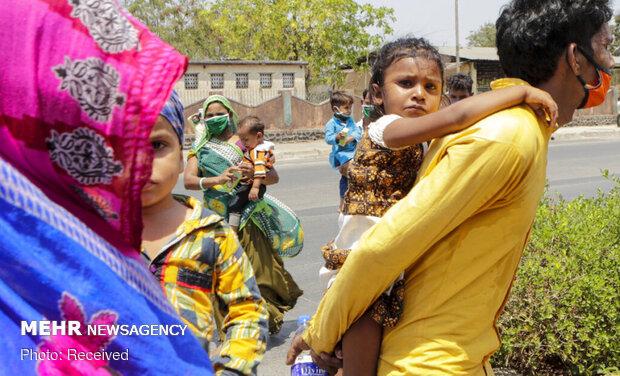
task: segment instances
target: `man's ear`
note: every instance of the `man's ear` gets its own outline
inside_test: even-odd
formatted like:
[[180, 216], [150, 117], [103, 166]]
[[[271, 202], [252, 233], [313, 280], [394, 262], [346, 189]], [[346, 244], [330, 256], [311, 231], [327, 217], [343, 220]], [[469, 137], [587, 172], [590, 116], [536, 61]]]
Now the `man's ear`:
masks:
[[381, 89], [378, 84], [374, 83], [373, 83], [370, 88], [371, 92], [372, 90], [372, 95], [373, 101], [372, 105], [379, 106], [383, 105], [383, 94]]
[[567, 48], [567, 52], [566, 59], [570, 69], [572, 70], [575, 75], [582, 75], [583, 60], [584, 58], [582, 54], [578, 51], [576, 43], [570, 43]]

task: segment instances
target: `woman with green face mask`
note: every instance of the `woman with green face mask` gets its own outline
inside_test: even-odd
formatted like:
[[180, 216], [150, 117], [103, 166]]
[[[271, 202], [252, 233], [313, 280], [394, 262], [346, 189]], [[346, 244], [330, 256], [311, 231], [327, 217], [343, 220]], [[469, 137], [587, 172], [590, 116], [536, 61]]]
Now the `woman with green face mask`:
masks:
[[[301, 250], [303, 234], [297, 217], [287, 214], [292, 212], [282, 204], [267, 195], [263, 199], [250, 202], [243, 211], [238, 233], [241, 245], [250, 259], [261, 294], [265, 300], [269, 314], [269, 329], [272, 334], [279, 332], [283, 322], [284, 312], [293, 308], [298, 298], [302, 293], [290, 274], [285, 270], [280, 255], [294, 255]], [[204, 206], [226, 218], [228, 217], [228, 205], [235, 192], [228, 192], [217, 188], [222, 185], [235, 179], [235, 173], [240, 172], [246, 177], [252, 177], [254, 172], [253, 165], [243, 161], [243, 153], [236, 132], [237, 115], [229, 101], [224, 96], [214, 95], [206, 99], [203, 106], [203, 118], [196, 131], [197, 137], [189, 154], [184, 176], [185, 189], [202, 190], [204, 194]], [[267, 185], [278, 183], [279, 178], [275, 169], [270, 169], [263, 183]], [[278, 218], [277, 224], [288, 223], [289, 227], [286, 231], [278, 227], [274, 221], [274, 212], [284, 214], [286, 218]], [[280, 238], [279, 233], [287, 233], [288, 238]], [[216, 317], [220, 329], [221, 317]], [[271, 210], [275, 206], [278, 210]]]

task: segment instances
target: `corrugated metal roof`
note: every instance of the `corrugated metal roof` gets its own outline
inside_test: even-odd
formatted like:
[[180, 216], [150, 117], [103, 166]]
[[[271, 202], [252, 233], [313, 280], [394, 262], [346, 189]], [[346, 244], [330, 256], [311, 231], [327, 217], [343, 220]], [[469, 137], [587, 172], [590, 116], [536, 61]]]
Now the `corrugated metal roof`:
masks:
[[262, 60], [258, 61], [244, 60], [238, 60], [199, 60], [189, 61], [189, 64], [216, 65], [301, 65], [305, 66], [308, 65], [308, 62], [300, 61], [278, 61]]

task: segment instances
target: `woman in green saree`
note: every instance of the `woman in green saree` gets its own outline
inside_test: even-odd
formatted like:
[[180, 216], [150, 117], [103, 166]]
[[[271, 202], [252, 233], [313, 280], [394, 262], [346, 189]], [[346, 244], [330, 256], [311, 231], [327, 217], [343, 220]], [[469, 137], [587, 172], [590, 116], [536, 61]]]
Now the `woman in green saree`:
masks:
[[[261, 294], [266, 302], [269, 315], [269, 328], [271, 335], [280, 331], [283, 322], [284, 312], [293, 308], [298, 298], [302, 293], [290, 274], [285, 270], [281, 256], [294, 256], [301, 250], [303, 239], [303, 232], [296, 216], [284, 205], [266, 194], [264, 199], [250, 202], [243, 211], [238, 236], [241, 244], [251, 262]], [[227, 218], [228, 204], [234, 193], [218, 190], [216, 187], [232, 180], [235, 171], [239, 171], [245, 176], [253, 176], [253, 165], [243, 162], [243, 156], [236, 132], [237, 115], [228, 100], [224, 96], [215, 95], [208, 97], [203, 106], [204, 124], [200, 124], [197, 128], [196, 140], [189, 155], [184, 177], [185, 188], [204, 191], [204, 206]], [[278, 183], [279, 179], [276, 170], [271, 169], [263, 183], [267, 185]], [[282, 232], [282, 227], [288, 228]]]

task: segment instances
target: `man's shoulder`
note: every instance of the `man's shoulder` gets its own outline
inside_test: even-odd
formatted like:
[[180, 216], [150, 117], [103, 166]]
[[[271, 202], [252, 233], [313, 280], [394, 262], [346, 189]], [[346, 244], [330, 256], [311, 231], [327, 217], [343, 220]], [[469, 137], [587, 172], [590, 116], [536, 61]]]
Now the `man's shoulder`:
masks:
[[[511, 144], [518, 146], [531, 142], [532, 140], [540, 138], [543, 134], [545, 126], [540, 123], [536, 115], [530, 107], [526, 105], [520, 105], [499, 111], [479, 121], [471, 127], [471, 131], [472, 136], [489, 140], [495, 142], [501, 142]], [[467, 133], [467, 129], [462, 132]]]
[[453, 134], [434, 140], [429, 151], [429, 156], [440, 156], [445, 154], [447, 150], [453, 147], [467, 147], [471, 153], [477, 154], [491, 152], [498, 154], [511, 155], [522, 159], [526, 164], [546, 149], [550, 134], [549, 128], [540, 123], [532, 109], [525, 105], [520, 105], [499, 111], [477, 122], [470, 127]]

